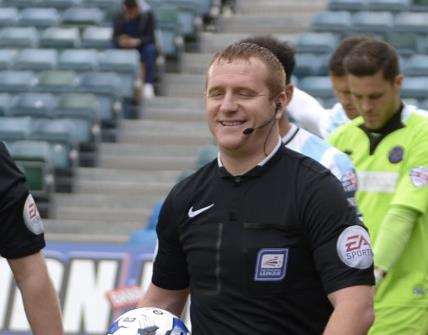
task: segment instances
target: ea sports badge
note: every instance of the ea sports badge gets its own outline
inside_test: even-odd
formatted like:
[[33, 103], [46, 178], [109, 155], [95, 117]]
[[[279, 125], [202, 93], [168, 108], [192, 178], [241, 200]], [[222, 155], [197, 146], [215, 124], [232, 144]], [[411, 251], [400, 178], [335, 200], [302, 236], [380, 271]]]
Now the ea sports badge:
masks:
[[410, 171], [410, 178], [414, 186], [418, 187], [422, 187], [428, 184], [428, 168], [422, 167], [418, 167], [413, 169]]
[[23, 211], [23, 217], [25, 224], [28, 229], [29, 230], [36, 235], [38, 235], [44, 232], [44, 229], [43, 222], [40, 215], [35, 202], [31, 194], [29, 194], [26, 199]]
[[368, 269], [373, 263], [373, 254], [369, 234], [362, 226], [355, 225], [347, 228], [341, 233], [337, 241], [337, 252], [339, 257], [343, 263], [350, 267], [360, 269]]
[[392, 164], [396, 164], [402, 161], [403, 159], [404, 153], [404, 149], [400, 146], [396, 146], [390, 150], [388, 157], [389, 160]]

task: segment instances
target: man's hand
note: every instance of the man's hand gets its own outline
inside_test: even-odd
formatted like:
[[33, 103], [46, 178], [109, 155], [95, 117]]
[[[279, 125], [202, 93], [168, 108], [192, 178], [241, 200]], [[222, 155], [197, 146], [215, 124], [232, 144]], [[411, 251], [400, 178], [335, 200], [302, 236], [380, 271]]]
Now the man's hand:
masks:
[[137, 48], [140, 44], [140, 40], [136, 38], [133, 38], [129, 36], [124, 34], [125, 35], [120, 35], [118, 41], [120, 47], [125, 48]]

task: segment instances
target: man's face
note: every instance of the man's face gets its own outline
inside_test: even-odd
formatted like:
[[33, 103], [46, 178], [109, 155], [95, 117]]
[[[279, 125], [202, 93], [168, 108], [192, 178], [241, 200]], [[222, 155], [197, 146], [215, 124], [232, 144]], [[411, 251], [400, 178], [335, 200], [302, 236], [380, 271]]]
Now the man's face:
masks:
[[362, 117], [363, 117], [365, 125], [368, 129], [378, 129], [383, 127], [391, 118], [400, 106], [400, 94], [403, 77], [399, 75], [391, 82], [383, 78], [383, 72], [379, 71], [375, 75], [359, 77], [351, 75], [348, 76], [349, 85], [355, 106]]
[[346, 75], [342, 76], [336, 76], [331, 73], [330, 77], [335, 95], [342, 106], [347, 116], [351, 120], [359, 116], [357, 109], [355, 108], [349, 88], [348, 79]]
[[[254, 128], [262, 124], [275, 114], [275, 102], [270, 97], [270, 91], [266, 83], [268, 73], [265, 64], [256, 58], [251, 58], [247, 60], [236, 59], [229, 63], [223, 60], [214, 62], [208, 72], [205, 98], [208, 123], [210, 130], [215, 138], [219, 148], [228, 151], [237, 151], [241, 150], [253, 152], [259, 150], [263, 150], [263, 144], [272, 125], [257, 129], [250, 136], [242, 133], [247, 128]], [[285, 94], [281, 94], [281, 102], [285, 104]], [[277, 126], [272, 132], [277, 132]], [[279, 112], [277, 118], [281, 117]]]

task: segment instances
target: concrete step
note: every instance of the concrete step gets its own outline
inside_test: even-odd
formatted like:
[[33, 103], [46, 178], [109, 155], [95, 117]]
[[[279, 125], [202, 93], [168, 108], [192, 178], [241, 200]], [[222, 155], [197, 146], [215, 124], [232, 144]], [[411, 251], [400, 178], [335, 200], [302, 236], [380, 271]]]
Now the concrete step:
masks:
[[131, 183], [142, 184], [154, 181], [166, 183], [173, 182], [181, 172], [180, 170], [173, 171], [175, 170], [164, 171], [160, 170], [154, 171], [142, 171], [138, 169], [118, 169], [96, 168], [79, 168], [77, 181], [82, 183], [89, 182], [98, 182], [102, 184], [108, 182], [112, 183], [116, 182], [121, 183]]
[[132, 168], [137, 168], [143, 170], [187, 170], [195, 168], [196, 156], [174, 157], [164, 156], [166, 157], [126, 157], [126, 158], [115, 155], [108, 155], [110, 156], [105, 156], [100, 159], [100, 165], [106, 168], [123, 168], [127, 169]]
[[[55, 194], [55, 205], [60, 209], [71, 208], [76, 207], [85, 208], [95, 207], [99, 210], [110, 209], [152, 209], [155, 203], [157, 203], [160, 199], [164, 198], [165, 194], [154, 194], [142, 193], [138, 195], [119, 195], [112, 193], [83, 193], [79, 192], [74, 194]], [[162, 193], [169, 192], [167, 191]]]
[[257, 14], [247, 15], [236, 15], [229, 17], [224, 17], [220, 19], [219, 25], [224, 32], [233, 33], [249, 33], [253, 35], [255, 34], [290, 33], [298, 33], [307, 30], [310, 26], [312, 14], [311, 12], [305, 12], [303, 13], [297, 13], [291, 14], [285, 13], [281, 13], [273, 15], [261, 15]]
[[203, 97], [194, 98], [188, 97], [181, 97], [161, 96], [157, 96], [144, 102], [144, 110], [149, 111], [161, 109], [173, 108], [186, 109], [202, 109], [204, 105]]
[[248, 14], [267, 15], [283, 13], [286, 14], [296, 14], [304, 12], [315, 12], [323, 10], [327, 7], [327, 2], [324, 0], [305, 0], [301, 1], [289, 0], [262, 0], [264, 1], [256, 0], [238, 0], [237, 2], [236, 9], [239, 14]]
[[[240, 32], [242, 33], [232, 33], [226, 32], [218, 33], [206, 32], [201, 34], [200, 47], [202, 53], [214, 53], [220, 51], [230, 44], [249, 37], [253, 36], [255, 34]], [[285, 40], [292, 43], [298, 38], [298, 34], [294, 33], [285, 33], [280, 32], [276, 33], [272, 33], [273, 36], [281, 40]]]
[[189, 131], [200, 134], [204, 134], [208, 133], [208, 128], [206, 122], [185, 122], [177, 123], [168, 121], [158, 120], [149, 120], [143, 119], [141, 120], [125, 120], [122, 124], [122, 129], [124, 133], [139, 132], [155, 132], [162, 133], [177, 134], [188, 133]]
[[164, 75], [163, 82], [163, 95], [167, 96], [188, 97], [202, 98], [204, 96], [205, 82], [205, 76], [198, 74], [171, 74], [169, 73]]
[[131, 156], [185, 156], [196, 155], [202, 147], [198, 144], [181, 146], [173, 144], [169, 145], [164, 145], [161, 150], [157, 145], [144, 145], [133, 143], [103, 143], [100, 148], [100, 152], [101, 156], [106, 155]]
[[137, 196], [143, 194], [155, 195], [159, 197], [165, 196], [170, 190], [174, 184], [175, 180], [170, 182], [158, 182], [154, 181], [142, 183], [136, 183], [132, 181], [128, 182], [111, 182], [89, 181], [78, 181], [76, 186], [78, 194], [88, 193], [114, 194], [118, 196], [130, 195]]
[[203, 97], [179, 97], [159, 96], [145, 102], [143, 114], [143, 119], [148, 120], [167, 120], [172, 122], [203, 121], [205, 116]]
[[44, 222], [46, 237], [47, 240], [70, 241], [85, 242], [89, 241], [100, 242], [125, 242], [129, 239], [129, 235], [136, 230], [142, 228], [145, 224], [138, 220], [136, 221], [127, 221], [123, 220], [117, 221], [91, 220], [46, 219], [45, 219]]
[[212, 59], [214, 55], [213, 53], [185, 53], [183, 56], [181, 66], [181, 71], [186, 73], [195, 74], [205, 74]]

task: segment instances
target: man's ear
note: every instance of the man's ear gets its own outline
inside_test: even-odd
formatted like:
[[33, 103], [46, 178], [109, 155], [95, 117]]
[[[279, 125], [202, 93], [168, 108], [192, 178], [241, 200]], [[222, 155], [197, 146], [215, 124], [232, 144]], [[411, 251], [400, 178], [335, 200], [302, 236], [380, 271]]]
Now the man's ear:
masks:
[[394, 79], [394, 87], [399, 88], [397, 89], [401, 89], [403, 83], [404, 77], [402, 74], [397, 75]]
[[282, 91], [277, 97], [275, 100], [276, 116], [275, 118], [278, 120], [281, 119], [282, 116], [285, 110], [285, 108], [288, 102], [287, 101], [287, 95], [286, 91]]
[[291, 84], [287, 84], [286, 87], [285, 91], [287, 99], [285, 106], [287, 106], [290, 102], [292, 99], [294, 91], [294, 87], [293, 84], [289, 83]]

